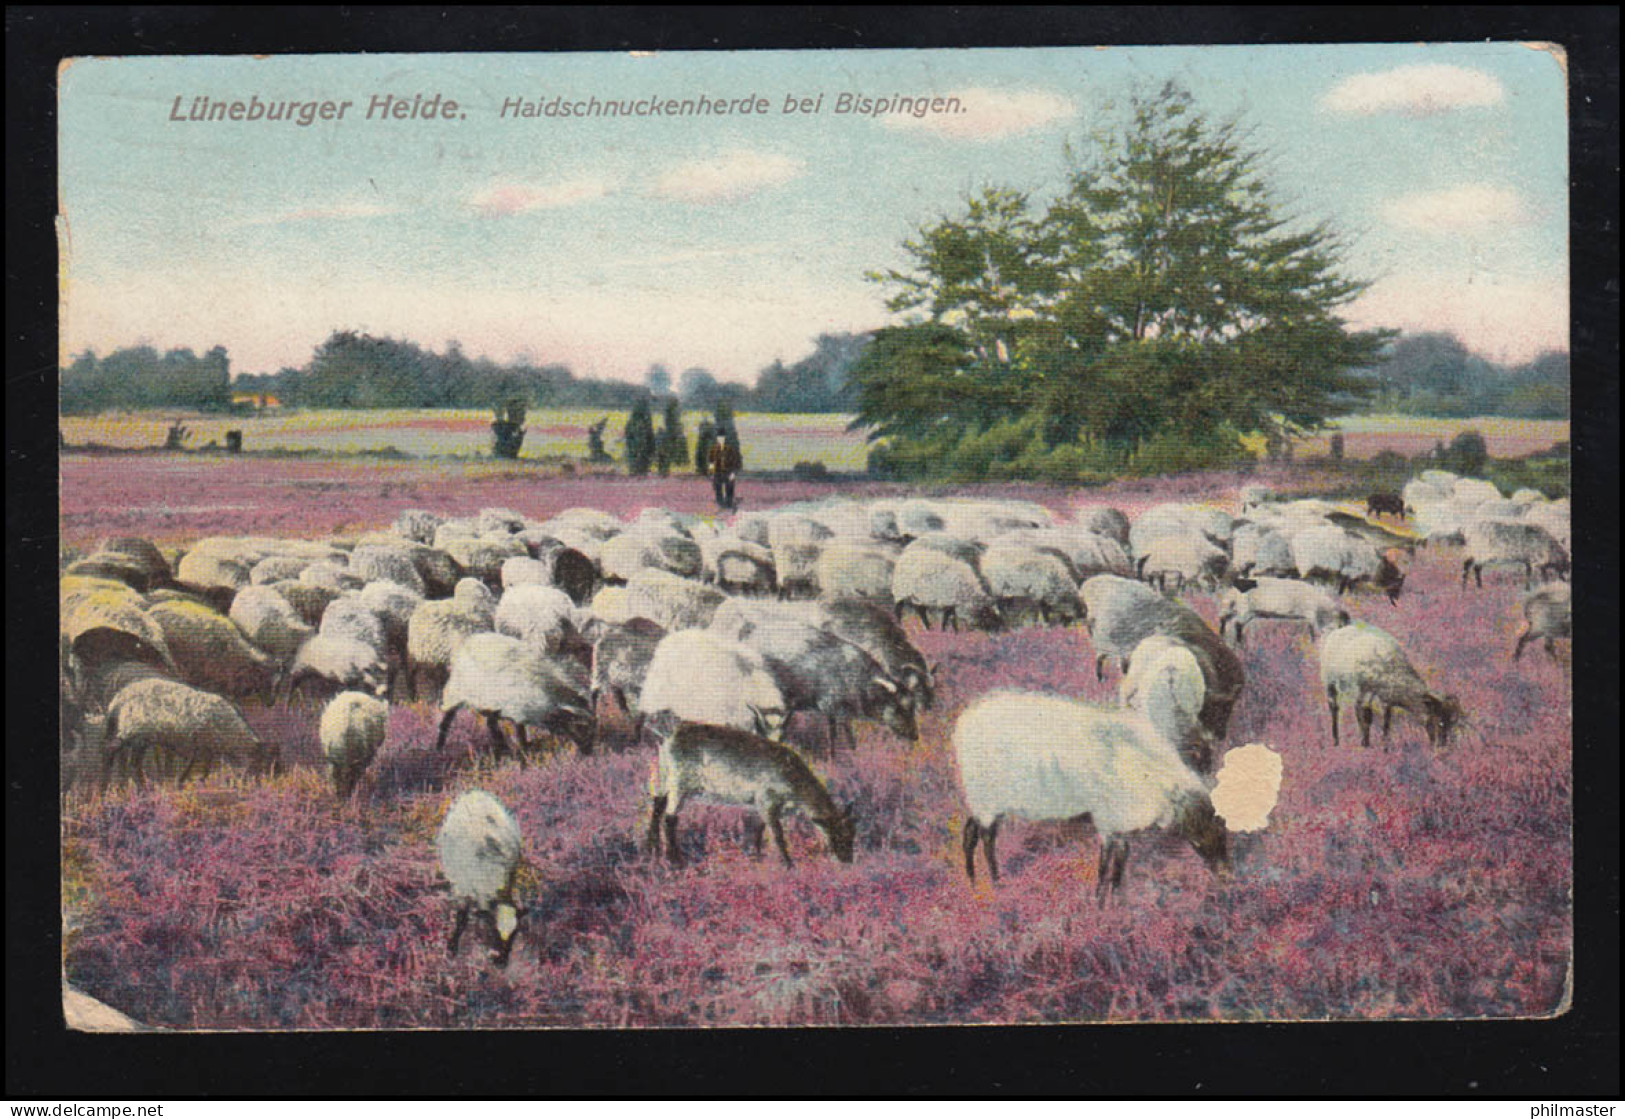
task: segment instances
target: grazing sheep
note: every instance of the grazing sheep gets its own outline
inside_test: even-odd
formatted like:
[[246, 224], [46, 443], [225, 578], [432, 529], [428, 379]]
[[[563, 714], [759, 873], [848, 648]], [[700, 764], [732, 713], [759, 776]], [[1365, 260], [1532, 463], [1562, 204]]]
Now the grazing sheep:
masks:
[[1277, 529], [1259, 524], [1248, 524], [1238, 527], [1233, 539], [1231, 563], [1234, 571], [1242, 577], [1272, 576], [1294, 576], [1297, 569], [1292, 558], [1289, 538]]
[[1291, 550], [1298, 575], [1305, 579], [1320, 579], [1334, 582], [1341, 595], [1363, 584], [1375, 586], [1386, 594], [1391, 604], [1396, 604], [1404, 584], [1404, 574], [1391, 559], [1379, 555], [1370, 543], [1338, 526], [1330, 524], [1300, 531], [1291, 537]]
[[242, 589], [234, 597], [228, 617], [239, 627], [250, 642], [273, 658], [280, 667], [289, 664], [302, 644], [317, 632], [301, 619], [298, 612], [283, 595], [270, 586], [250, 586]]
[[698, 578], [703, 566], [701, 547], [689, 536], [672, 531], [662, 531], [658, 525], [645, 525], [621, 534], [605, 542], [600, 553], [600, 566], [606, 579], [628, 583], [639, 572], [650, 569], [661, 570], [678, 576]]
[[1133, 575], [1134, 568], [1124, 547], [1113, 537], [1071, 526], [1056, 528], [1015, 530], [994, 538], [988, 546], [1025, 545], [1054, 555], [1065, 563], [1075, 585], [1097, 574], [1108, 573], [1126, 576]]
[[896, 510], [896, 523], [904, 534], [917, 538], [924, 535], [943, 531], [946, 526], [946, 522], [935, 504], [924, 500], [915, 499], [905, 502]]
[[824, 835], [832, 854], [842, 863], [852, 862], [855, 831], [853, 806], [838, 807], [806, 763], [789, 748], [756, 734], [727, 727], [683, 723], [662, 741], [651, 785], [654, 792], [646, 849], [659, 856], [663, 831], [666, 855], [674, 866], [684, 862], [677, 839], [678, 816], [688, 799], [697, 799], [753, 807], [758, 814], [753, 830], [752, 848], [761, 852], [764, 831], [770, 829], [785, 866], [792, 865], [781, 823], [785, 809], [800, 810]]
[[450, 808], [435, 841], [442, 873], [449, 883], [455, 917], [447, 948], [448, 955], [455, 955], [472, 911], [476, 910], [489, 925], [493, 941], [492, 962], [503, 968], [507, 965], [525, 910], [516, 903], [514, 892], [522, 855], [522, 837], [516, 820], [499, 799], [480, 789], [464, 793]]
[[178, 672], [163, 629], [144, 610], [142, 597], [122, 583], [74, 578], [63, 580], [61, 592], [61, 633], [68, 643], [70, 662], [90, 667], [122, 660], [137, 660]]
[[975, 628], [996, 629], [1002, 624], [997, 607], [987, 586], [973, 563], [952, 555], [939, 546], [945, 538], [936, 535], [918, 538], [904, 549], [894, 568], [892, 593], [897, 617], [901, 619], [906, 609], [912, 606], [926, 628], [931, 628], [931, 611], [938, 612], [940, 626], [957, 630], [961, 621]]
[[136, 565], [141, 571], [148, 590], [170, 584], [173, 580], [173, 569], [169, 562], [151, 541], [140, 537], [113, 537], [102, 540], [97, 546], [96, 553], [114, 553], [125, 557]]
[[498, 603], [494, 616], [495, 632], [517, 638], [534, 648], [550, 654], [574, 655], [587, 652], [590, 646], [576, 628], [577, 609], [567, 594], [555, 587], [535, 585], [523, 585], [507, 591]]
[[297, 580], [304, 569], [317, 562], [305, 557], [282, 555], [274, 555], [264, 558], [250, 570], [250, 583], [255, 586], [270, 585], [286, 580]]
[[701, 629], [709, 626], [717, 610], [729, 598], [720, 591], [692, 579], [685, 578], [663, 570], [647, 569], [635, 574], [626, 586], [628, 607], [633, 615], [648, 618], [670, 631]]
[[1570, 502], [1568, 497], [1555, 501], [1537, 503], [1526, 512], [1523, 519], [1528, 523], [1539, 526], [1549, 533], [1565, 551], [1571, 550], [1571, 535]]
[[771, 549], [772, 545], [770, 531], [771, 514], [763, 512], [738, 513], [731, 526], [732, 532], [741, 539], [754, 544]]
[[623, 712], [634, 719], [634, 742], [642, 740], [643, 717], [639, 705], [645, 679], [657, 647], [668, 631], [646, 618], [632, 618], [623, 623], [609, 625], [600, 632], [593, 646], [590, 682], [589, 705], [596, 716], [600, 697], [607, 691], [613, 696]]
[[991, 878], [999, 878], [994, 846], [999, 821], [1009, 815], [1035, 820], [1066, 820], [1089, 814], [1101, 842], [1096, 891], [1098, 904], [1120, 888], [1128, 853], [1128, 835], [1151, 827], [1173, 827], [1187, 840], [1213, 872], [1223, 875], [1229, 868], [1228, 836], [1212, 805], [1208, 788], [1150, 722], [1137, 712], [1097, 707], [1057, 697], [996, 691], [980, 699], [959, 718], [953, 734], [956, 761], [968, 811], [961, 839], [967, 874], [974, 881], [976, 845], [980, 839]]
[[414, 610], [408, 628], [406, 674], [408, 699], [413, 699], [419, 694], [422, 681], [427, 677], [437, 691], [443, 686], [457, 647], [470, 635], [493, 631], [496, 603], [489, 589], [477, 579], [464, 579], [459, 582], [451, 600], [426, 600]]
[[578, 679], [569, 662], [561, 662], [515, 638], [495, 633], [477, 633], [464, 640], [453, 654], [449, 676], [440, 704], [443, 713], [435, 749], [442, 749], [457, 713], [465, 707], [484, 717], [497, 757], [510, 753], [498, 722], [505, 719], [516, 728], [522, 766], [530, 749], [528, 727], [568, 738], [585, 754], [591, 754], [596, 736], [596, 721], [589, 707], [585, 679]]
[[1249, 590], [1234, 588], [1227, 592], [1221, 607], [1220, 636], [1232, 627], [1236, 645], [1243, 645], [1245, 627], [1258, 618], [1303, 621], [1316, 636], [1327, 630], [1349, 624], [1349, 614], [1320, 588], [1292, 579], [1262, 578]]
[[1572, 637], [1572, 587], [1563, 581], [1545, 585], [1526, 595], [1520, 604], [1525, 621], [1519, 632], [1513, 659], [1518, 661], [1526, 644], [1537, 639], [1542, 640], [1544, 649], [1553, 660], [1558, 659], [1554, 643], [1556, 639], [1568, 639]]
[[741, 643], [760, 653], [777, 682], [788, 717], [800, 711], [813, 711], [825, 717], [831, 749], [836, 744], [838, 727], [844, 727], [849, 745], [856, 745], [851, 723], [856, 718], [878, 719], [898, 737], [917, 741], [918, 733], [914, 696], [887, 675], [881, 665], [860, 647], [828, 631], [783, 617], [761, 621], [741, 638]]
[[388, 692], [389, 668], [383, 656], [374, 646], [357, 640], [318, 633], [301, 646], [287, 670], [283, 702], [291, 702], [295, 695], [305, 696], [317, 692], [335, 692], [347, 689], [365, 690], [383, 698]]
[[1483, 587], [1482, 572], [1486, 566], [1522, 566], [1525, 571], [1525, 590], [1533, 589], [1536, 572], [1546, 579], [1568, 575], [1570, 565], [1568, 553], [1546, 530], [1537, 525], [1517, 521], [1491, 519], [1471, 522], [1464, 531], [1466, 550], [1462, 570], [1462, 588], [1466, 587], [1469, 575], [1475, 577], [1477, 587]]
[[523, 543], [513, 538], [469, 537], [453, 536], [443, 541], [437, 539], [436, 547], [444, 551], [453, 559], [464, 576], [476, 578], [492, 587], [499, 586], [503, 561], [515, 556], [529, 556]]
[[1366, 504], [1367, 517], [1377, 518], [1385, 514], [1391, 515], [1398, 519], [1404, 519], [1406, 503], [1402, 495], [1384, 492], [1369, 494]]
[[1155, 537], [1143, 542], [1143, 550], [1138, 552], [1137, 568], [1141, 578], [1165, 592], [1171, 587], [1177, 591], [1190, 584], [1203, 586], [1212, 592], [1224, 578], [1229, 566], [1229, 555], [1200, 533], [1189, 530]]
[[771, 516], [768, 522], [768, 537], [781, 597], [801, 596], [816, 597], [819, 592], [817, 565], [826, 541], [834, 537], [834, 533], [826, 526], [803, 514], [781, 512]]
[[908, 638], [904, 629], [888, 611], [866, 602], [848, 600], [827, 604], [818, 616], [809, 616], [804, 619], [861, 648], [878, 662], [885, 674], [898, 682], [914, 697], [916, 710], [928, 710], [934, 703], [935, 673], [922, 654]]
[[176, 573], [177, 580], [183, 585], [206, 592], [221, 591], [231, 594], [250, 584], [251, 565], [195, 549], [181, 558]]
[[239, 627], [223, 614], [197, 603], [172, 601], [158, 603], [149, 608], [148, 615], [163, 631], [166, 644], [183, 680], [193, 685], [234, 699], [257, 694], [265, 703], [270, 704], [279, 663], [272, 657], [254, 646]]
[[820, 597], [827, 601], [848, 600], [862, 600], [888, 607], [892, 605], [892, 584], [897, 552], [872, 543], [840, 540], [832, 542], [825, 547], [817, 560], [816, 576]]
[[622, 585], [608, 585], [599, 589], [593, 597], [587, 609], [593, 617], [606, 624], [619, 625], [631, 620], [637, 616], [632, 609], [632, 603], [626, 587]]
[[127, 772], [134, 772], [138, 782], [144, 782], [142, 763], [147, 752], [160, 749], [187, 762], [176, 783], [183, 784], [200, 762], [205, 779], [219, 758], [228, 758], [245, 767], [251, 776], [273, 771], [280, 765], [276, 745], [263, 743], [246, 724], [238, 710], [225, 698], [173, 680], [145, 679], [124, 687], [109, 703], [105, 729], [107, 746], [102, 765], [102, 788], [106, 787], [115, 763], [122, 760]]
[[346, 691], [335, 697], [324, 710], [319, 723], [319, 737], [328, 765], [336, 796], [341, 800], [349, 799], [362, 774], [381, 748], [387, 730], [388, 706], [382, 701], [360, 692]]
[[158, 575], [136, 557], [116, 552], [96, 552], [75, 561], [68, 566], [64, 574], [69, 577], [85, 577], [106, 579], [122, 583], [135, 591], [143, 593], [168, 583], [167, 571], [162, 575]]
[[599, 583], [599, 569], [594, 560], [578, 549], [561, 542], [554, 545], [542, 548], [537, 551], [538, 560], [549, 567], [551, 585], [565, 591], [577, 605], [584, 605], [590, 601]]
[[1131, 524], [1128, 517], [1118, 509], [1111, 507], [1093, 507], [1078, 510], [1077, 524], [1088, 531], [1111, 538], [1126, 548], [1129, 542]]
[[1166, 741], [1174, 745], [1188, 765], [1200, 772], [1210, 771], [1212, 764], [1212, 739], [1199, 720], [1205, 702], [1206, 689], [1201, 666], [1192, 649], [1179, 639], [1157, 634], [1142, 641], [1131, 654], [1129, 667], [1120, 684], [1119, 694], [1122, 703], [1143, 716], [1155, 727]]
[[703, 565], [702, 580], [731, 593], [767, 594], [777, 592], [778, 584], [771, 550], [730, 533], [710, 537], [701, 542]]
[[1081, 612], [1077, 583], [1067, 562], [1049, 550], [1018, 542], [1005, 542], [1001, 539], [988, 547], [981, 560], [980, 571], [1002, 617], [1009, 622], [1024, 611], [1034, 612], [1045, 625], [1057, 622], [1065, 624], [1076, 620]]
[[501, 587], [505, 592], [522, 585], [552, 586], [552, 575], [550, 565], [542, 561], [525, 556], [515, 556], [504, 561], [500, 574]]
[[732, 727], [779, 739], [787, 716], [786, 702], [763, 656], [754, 649], [705, 631], [687, 630], [669, 634], [660, 641], [650, 662], [636, 707], [638, 714], [650, 718], [669, 714], [677, 720]]
[[349, 573], [368, 582], [387, 581], [404, 587], [420, 597], [427, 595], [427, 587], [417, 567], [413, 549], [404, 545], [398, 547], [379, 544], [365, 544], [357, 546], [350, 556]]
[[303, 568], [297, 577], [297, 582], [341, 594], [346, 591], [357, 590], [364, 585], [364, 581], [348, 571], [346, 566], [338, 563], [326, 561], [318, 561]]
[[289, 578], [268, 585], [292, 606], [302, 622], [314, 629], [320, 625], [321, 619], [328, 605], [338, 597], [340, 592], [329, 588], [314, 586]]
[[504, 535], [514, 535], [525, 529], [525, 519], [522, 514], [509, 509], [495, 508], [481, 509], [474, 521], [476, 533], [481, 536]]
[[1430, 744], [1437, 750], [1446, 746], [1453, 727], [1464, 715], [1456, 698], [1431, 691], [1407, 659], [1399, 643], [1386, 631], [1358, 622], [1328, 632], [1321, 640], [1319, 659], [1321, 679], [1330, 707], [1333, 746], [1339, 743], [1338, 719], [1340, 698], [1352, 694], [1363, 746], [1370, 747], [1370, 728], [1376, 704], [1383, 705], [1383, 734], [1386, 743], [1394, 708], [1404, 709], [1424, 724]]
[[424, 510], [408, 509], [398, 514], [393, 526], [393, 531], [402, 537], [425, 545], [432, 544], [436, 532], [446, 519], [440, 515]]

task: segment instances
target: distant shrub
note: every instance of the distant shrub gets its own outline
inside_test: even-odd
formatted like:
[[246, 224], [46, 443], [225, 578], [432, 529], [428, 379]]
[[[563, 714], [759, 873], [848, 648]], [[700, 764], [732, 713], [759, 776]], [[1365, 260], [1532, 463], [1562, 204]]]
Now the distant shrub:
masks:
[[1489, 458], [1487, 443], [1483, 435], [1476, 430], [1468, 429], [1457, 434], [1445, 450], [1442, 460], [1444, 468], [1459, 474], [1471, 476], [1482, 476]]
[[1141, 445], [1130, 461], [1133, 473], [1146, 476], [1173, 474], [1200, 470], [1236, 467], [1254, 461], [1234, 431], [1221, 425], [1199, 436], [1168, 434], [1156, 436]]
[[832, 477], [826, 465], [821, 462], [798, 461], [794, 465], [791, 472], [793, 479], [798, 481], [817, 482], [830, 481]]
[[892, 478], [895, 473], [895, 464], [892, 458], [890, 445], [883, 443], [879, 443], [871, 447], [866, 455], [865, 471], [870, 477], [879, 478]]

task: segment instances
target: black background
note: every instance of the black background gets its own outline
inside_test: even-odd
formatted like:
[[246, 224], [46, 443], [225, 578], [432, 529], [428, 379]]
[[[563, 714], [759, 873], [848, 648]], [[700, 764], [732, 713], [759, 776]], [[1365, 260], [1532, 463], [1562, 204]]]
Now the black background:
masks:
[[[1617, 7], [1379, 8], [654, 8], [7, 8], [7, 215], [6, 1096], [62, 1102], [106, 1098], [569, 1095], [1191, 1095], [1518, 1096], [1547, 1101], [1619, 1094], [1618, 212], [1618, 11]], [[1551, 39], [1568, 49], [1571, 85], [1573, 364], [1577, 626], [1575, 646], [1576, 974], [1572, 1012], [1553, 1021], [805, 1030], [596, 1031], [118, 1036], [68, 1034], [60, 1020], [54, 659], [39, 644], [55, 625], [56, 419], [55, 67], [60, 57], [94, 55], [576, 50], [666, 50], [1453, 41]]]

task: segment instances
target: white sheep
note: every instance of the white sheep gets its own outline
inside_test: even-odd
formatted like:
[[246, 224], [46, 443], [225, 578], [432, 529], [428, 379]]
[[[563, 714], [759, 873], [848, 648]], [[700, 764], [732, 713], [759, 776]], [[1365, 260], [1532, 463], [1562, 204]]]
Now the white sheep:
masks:
[[290, 703], [295, 695], [306, 696], [314, 689], [333, 692], [351, 688], [367, 690], [380, 697], [387, 695], [389, 675], [388, 663], [375, 647], [359, 640], [319, 634], [303, 642], [288, 668], [285, 680], [284, 701]]
[[224, 615], [200, 603], [181, 601], [158, 602], [148, 609], [148, 615], [163, 631], [166, 644], [183, 679], [197, 687], [235, 698], [256, 695], [268, 704], [272, 698], [278, 664], [272, 657], [254, 646], [239, 627]]
[[1462, 570], [1462, 588], [1466, 587], [1469, 575], [1475, 577], [1477, 587], [1483, 587], [1482, 571], [1487, 566], [1523, 566], [1525, 573], [1525, 590], [1532, 590], [1536, 573], [1545, 578], [1568, 575], [1570, 563], [1568, 553], [1545, 529], [1536, 524], [1502, 519], [1484, 519], [1470, 522], [1464, 532], [1466, 550]]
[[359, 544], [351, 554], [348, 567], [351, 573], [367, 582], [388, 581], [404, 587], [420, 596], [427, 596], [427, 587], [418, 569], [413, 545]]
[[638, 713], [647, 718], [669, 714], [679, 720], [723, 726], [751, 731], [776, 739], [781, 735], [788, 714], [784, 698], [762, 655], [749, 647], [705, 631], [687, 630], [668, 634], [655, 649], [636, 705]]
[[1269, 487], [1261, 484], [1252, 484], [1241, 487], [1239, 494], [1239, 506], [1242, 514], [1246, 515], [1266, 505], [1270, 500], [1271, 492]]
[[360, 692], [346, 691], [335, 697], [323, 711], [319, 724], [319, 737], [337, 797], [344, 801], [350, 797], [362, 774], [381, 748], [387, 731], [388, 707], [383, 701]]
[[938, 612], [940, 626], [957, 630], [961, 620], [976, 628], [997, 629], [1000, 621], [995, 601], [975, 565], [937, 546], [942, 538], [934, 534], [915, 540], [903, 550], [894, 568], [892, 592], [898, 618], [912, 605], [925, 627], [931, 628], [931, 611]]
[[1166, 533], [1142, 540], [1137, 566], [1140, 577], [1165, 592], [1170, 589], [1179, 590], [1190, 584], [1203, 586], [1211, 591], [1223, 580], [1229, 566], [1229, 555], [1200, 532], [1187, 529]]
[[1215, 873], [1226, 873], [1229, 865], [1228, 838], [1203, 781], [1145, 717], [1136, 712], [1094, 706], [1058, 697], [1002, 691], [985, 695], [959, 717], [953, 735], [955, 757], [968, 812], [961, 839], [967, 874], [974, 881], [976, 845], [980, 839], [992, 879], [999, 877], [994, 847], [998, 824], [1009, 815], [1034, 820], [1068, 820], [1088, 813], [1102, 844], [1095, 891], [1099, 904], [1120, 887], [1128, 854], [1128, 835], [1147, 828], [1171, 827], [1179, 831]]
[[1003, 617], [1009, 621], [1023, 611], [1033, 611], [1044, 624], [1071, 623], [1081, 614], [1078, 586], [1069, 564], [1050, 550], [1001, 537], [988, 547], [980, 561], [980, 572]]
[[496, 944], [491, 959], [499, 966], [506, 966], [525, 910], [517, 904], [514, 894], [518, 872], [523, 860], [521, 832], [516, 820], [500, 800], [480, 789], [464, 793], [450, 808], [435, 841], [442, 873], [449, 883], [454, 909], [454, 927], [448, 942], [448, 955], [455, 955], [472, 911], [477, 911], [489, 925]]
[[292, 606], [302, 622], [314, 631], [319, 625], [327, 606], [340, 595], [338, 591], [301, 582], [296, 579], [284, 579], [267, 585]]
[[689, 536], [672, 531], [661, 531], [658, 525], [642, 525], [605, 541], [600, 551], [599, 562], [605, 578], [627, 582], [639, 572], [650, 569], [660, 570], [684, 577], [698, 577], [702, 572], [703, 560], [700, 546]]
[[892, 583], [897, 556], [897, 551], [869, 541], [836, 540], [825, 546], [817, 562], [816, 575], [820, 596], [827, 600], [855, 599], [877, 603], [887, 607], [892, 606]]
[[1364, 747], [1370, 747], [1370, 728], [1376, 705], [1383, 706], [1383, 733], [1386, 742], [1393, 710], [1404, 709], [1424, 724], [1431, 746], [1443, 749], [1455, 724], [1464, 716], [1461, 706], [1454, 697], [1439, 694], [1428, 687], [1406, 657], [1397, 640], [1383, 630], [1365, 623], [1358, 622], [1327, 632], [1321, 640], [1319, 655], [1321, 680], [1326, 693], [1331, 717], [1333, 745], [1339, 743], [1339, 704], [1346, 697], [1352, 695]]
[[570, 662], [556, 659], [512, 637], [495, 633], [477, 633], [464, 640], [455, 651], [440, 705], [443, 712], [435, 749], [442, 749], [458, 712], [465, 708], [484, 717], [496, 756], [505, 756], [510, 752], [499, 723], [504, 719], [516, 728], [521, 766], [530, 750], [528, 729], [534, 728], [571, 739], [584, 754], [591, 754], [596, 736], [596, 720], [589, 707], [587, 680]]
[[317, 632], [312, 626], [306, 624], [286, 598], [270, 586], [250, 586], [242, 589], [234, 597], [229, 615], [230, 620], [241, 629], [250, 642], [274, 658], [279, 665], [286, 666], [297, 653], [300, 646]]
[[1232, 541], [1231, 566], [1237, 574], [1247, 577], [1270, 576], [1291, 576], [1296, 574], [1296, 567], [1292, 557], [1289, 537], [1278, 529], [1269, 525], [1253, 523], [1238, 526]]
[[702, 629], [709, 625], [716, 611], [729, 598], [720, 591], [697, 581], [659, 569], [646, 569], [636, 573], [626, 584], [627, 605], [632, 615], [650, 619], [670, 631], [689, 629]]
[[1142, 714], [1194, 769], [1204, 772], [1211, 768], [1212, 737], [1201, 724], [1200, 718], [1206, 699], [1206, 688], [1200, 663], [1193, 650], [1177, 638], [1156, 634], [1143, 640], [1131, 655], [1128, 669], [1120, 683], [1119, 696], [1125, 706]]
[[523, 543], [511, 537], [469, 537], [453, 535], [442, 541], [437, 534], [436, 547], [450, 555], [463, 575], [475, 578], [491, 586], [500, 585], [502, 563], [509, 558], [529, 555]]
[[732, 593], [767, 594], [777, 592], [778, 586], [772, 550], [730, 534], [709, 538], [702, 542], [702, 549], [710, 558], [710, 581], [725, 591]]
[[1572, 638], [1572, 589], [1568, 583], [1558, 582], [1542, 586], [1525, 596], [1520, 606], [1525, 620], [1520, 630], [1514, 652], [1514, 661], [1518, 660], [1525, 646], [1534, 640], [1542, 640], [1544, 649], [1553, 660], [1557, 660], [1554, 640]]
[[519, 639], [539, 650], [549, 653], [561, 653], [575, 638], [575, 605], [566, 593], [554, 587], [534, 584], [524, 584], [508, 589], [498, 603], [494, 615], [495, 632]]
[[604, 625], [598, 630], [593, 646], [590, 680], [589, 704], [596, 716], [600, 698], [606, 692], [613, 696], [623, 713], [634, 718], [634, 741], [641, 741], [643, 716], [636, 713], [646, 677], [655, 652], [667, 632], [659, 625], [645, 618], [632, 618], [622, 623]]
[[424, 544], [432, 544], [437, 530], [445, 520], [444, 516], [423, 510], [408, 509], [398, 514], [393, 527], [395, 532], [404, 538]]
[[467, 578], [458, 582], [452, 599], [424, 601], [415, 609], [408, 626], [406, 675], [408, 699], [420, 693], [421, 678], [430, 678], [437, 689], [443, 685], [457, 647], [470, 635], [493, 631], [496, 602], [489, 589], [480, 580]]
[[1322, 579], [1334, 582], [1339, 593], [1346, 593], [1362, 583], [1372, 585], [1385, 592], [1391, 604], [1396, 604], [1404, 582], [1404, 575], [1391, 558], [1381, 556], [1369, 542], [1335, 525], [1329, 524], [1297, 532], [1291, 538], [1291, 550], [1298, 575], [1305, 579]]
[[1130, 519], [1118, 509], [1111, 507], [1086, 507], [1078, 510], [1076, 521], [1079, 526], [1087, 530], [1111, 538], [1124, 547], [1128, 546], [1131, 527]]
[[170, 679], [144, 679], [123, 688], [110, 701], [104, 726], [107, 744], [103, 758], [101, 782], [105, 789], [115, 763], [122, 759], [127, 772], [133, 769], [139, 783], [143, 781], [142, 761], [149, 751], [162, 750], [187, 762], [177, 781], [183, 784], [200, 762], [205, 779], [218, 759], [226, 757], [245, 767], [251, 776], [277, 770], [279, 761], [276, 745], [262, 742], [249, 727], [238, 710], [225, 698]]
[[1257, 619], [1295, 620], [1306, 623], [1315, 635], [1349, 623], [1349, 614], [1322, 589], [1301, 581], [1291, 579], [1261, 578], [1249, 589], [1233, 588], [1226, 593], [1221, 606], [1220, 629], [1221, 637], [1230, 629], [1238, 646], [1243, 645], [1245, 628]]

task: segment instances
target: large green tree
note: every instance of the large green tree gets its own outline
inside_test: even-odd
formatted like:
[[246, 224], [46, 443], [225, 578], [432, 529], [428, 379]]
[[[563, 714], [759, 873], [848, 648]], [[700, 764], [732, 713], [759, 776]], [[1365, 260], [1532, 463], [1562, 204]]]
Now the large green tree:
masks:
[[1040, 214], [1027, 194], [993, 188], [968, 201], [963, 214], [928, 225], [902, 246], [911, 266], [872, 276], [890, 288], [890, 308], [911, 315], [908, 324], [880, 332], [852, 372], [860, 393], [858, 422], [877, 438], [949, 442], [1022, 421], [1050, 448], [1082, 444], [1125, 462], [1150, 440], [1230, 439], [1253, 431], [1277, 438], [1317, 428], [1367, 385], [1350, 371], [1371, 364], [1389, 334], [1349, 330], [1338, 312], [1365, 287], [1341, 272], [1345, 245], [1329, 226], [1288, 215], [1263, 179], [1261, 153], [1248, 148], [1240, 122], [1210, 120], [1180, 86], [1130, 98], [1117, 127], [1092, 138], [1081, 155], [1068, 151], [1070, 168], [1058, 194]]

